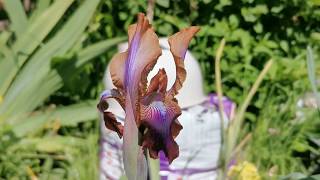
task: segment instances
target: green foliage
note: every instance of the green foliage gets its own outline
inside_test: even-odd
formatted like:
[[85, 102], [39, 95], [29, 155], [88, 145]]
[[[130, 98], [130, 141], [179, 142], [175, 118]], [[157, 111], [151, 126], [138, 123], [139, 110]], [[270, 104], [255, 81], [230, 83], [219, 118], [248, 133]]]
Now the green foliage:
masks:
[[[97, 144], [98, 138], [98, 131], [91, 131], [94, 129], [98, 129], [98, 123], [94, 122], [87, 122], [79, 125], [81, 131], [79, 134], [79, 128], [61, 128], [57, 133], [53, 128], [48, 126], [43, 132], [38, 134], [39, 137], [17, 138], [14, 133], [6, 132], [0, 132], [1, 139], [0, 156], [0, 179], [31, 179], [35, 176], [41, 179], [86, 179], [89, 177], [98, 177], [98, 148]], [[56, 134], [66, 134], [62, 136]]]
[[[9, 17], [11, 24], [8, 30], [0, 33], [0, 97], [4, 97], [0, 107], [1, 141], [0, 178], [12, 178], [25, 179], [29, 176], [25, 166], [31, 167], [35, 174], [45, 178], [87, 179], [96, 175], [93, 169], [87, 171], [86, 167], [96, 167], [96, 161], [82, 160], [78, 156], [96, 157], [97, 123], [85, 121], [94, 118], [95, 109], [91, 109], [98, 94], [103, 88], [101, 80], [109, 59], [114, 53], [116, 49], [108, 49], [113, 45], [123, 40], [128, 26], [135, 22], [135, 15], [139, 12], [146, 12], [147, 4], [145, 0], [125, 1], [102, 0], [98, 6], [98, 0], [57, 0], [52, 3], [48, 0], [34, 1], [35, 7], [31, 12], [25, 13], [19, 0], [5, 0], [6, 14], [1, 13], [0, 18]], [[225, 0], [156, 0], [153, 25], [160, 36], [167, 36], [189, 25], [200, 25], [201, 29], [190, 48], [200, 63], [206, 83], [205, 88], [206, 92], [216, 92], [214, 84], [214, 55], [222, 38], [226, 38], [226, 45], [221, 62], [222, 86], [224, 94], [240, 105], [268, 59], [274, 59], [273, 65], [248, 107], [245, 117], [245, 124], [241, 131], [242, 137], [252, 132], [252, 138], [246, 145], [241, 157], [256, 164], [262, 176], [268, 179], [271, 171], [276, 177], [294, 172], [309, 174], [319, 173], [319, 118], [313, 109], [297, 109], [296, 104], [310, 89], [306, 64], [306, 53], [305, 48], [309, 43], [313, 48], [315, 64], [319, 57], [320, 25], [319, 0], [241, 0], [237, 1]], [[40, 136], [55, 143], [50, 151], [41, 148]], [[64, 139], [78, 138], [79, 143], [64, 144]], [[59, 122], [62, 127], [56, 132], [53, 127]], [[314, 64], [315, 75], [319, 75], [319, 68]], [[77, 152], [68, 152], [75, 147], [81, 149]], [[58, 108], [51, 108], [50, 104], [57, 104]], [[298, 116], [299, 112], [303, 112], [303, 117]], [[19, 146], [13, 150], [6, 150]], [[91, 163], [86, 166], [82, 163]]]
[[[37, 175], [40, 179], [85, 179], [89, 176], [97, 178], [97, 158], [98, 122], [86, 122], [97, 119], [97, 112], [95, 108], [95, 101], [97, 93], [93, 94], [87, 101], [64, 102], [65, 106], [61, 103], [56, 107], [55, 102], [50, 100], [61, 89], [75, 89], [81, 83], [85, 84], [85, 79], [80, 76], [87, 69], [86, 65], [97, 56], [102, 54], [123, 40], [123, 36], [96, 42], [85, 42], [89, 39], [86, 32], [87, 27], [90, 23], [100, 0], [88, 0], [81, 2], [74, 2], [74, 0], [56, 0], [52, 4], [48, 1], [38, 1], [33, 14], [26, 14], [20, 1], [16, 0], [4, 1], [5, 9], [11, 23], [8, 30], [1, 32], [0, 37], [0, 139], [0, 179], [27, 179]], [[77, 131], [83, 126], [81, 134]], [[88, 87], [83, 85], [79, 89]], [[83, 154], [90, 154], [84, 158]]]
[[[223, 93], [238, 104], [242, 103], [245, 97], [267, 60], [271, 58], [275, 60], [267, 76], [260, 86], [256, 94], [251, 102], [245, 115], [245, 126], [242, 135], [253, 132], [254, 136], [247, 144], [247, 148], [253, 150], [260, 148], [264, 152], [262, 157], [258, 150], [253, 153], [246, 153], [245, 159], [250, 159], [253, 163], [257, 163], [265, 176], [274, 165], [280, 168], [275, 174], [284, 175], [294, 171], [313, 173], [320, 173], [317, 169], [312, 170], [311, 165], [302, 161], [309, 158], [308, 153], [317, 154], [319, 150], [310, 149], [309, 131], [317, 134], [316, 129], [308, 128], [319, 124], [319, 120], [305, 120], [300, 123], [293, 123], [298, 111], [296, 104], [310, 89], [307, 72], [305, 47], [309, 44], [314, 48], [316, 60], [318, 56], [319, 48], [320, 12], [317, 1], [309, 0], [281, 0], [277, 1], [263, 0], [256, 1], [246, 0], [233, 1], [229, 0], [202, 0], [198, 1], [192, 0], [181, 0], [177, 1], [163, 0], [157, 0], [154, 13], [155, 17], [153, 22], [156, 32], [162, 36], [167, 36], [189, 25], [200, 25], [201, 29], [196, 38], [191, 44], [190, 48], [201, 64], [205, 81], [205, 91], [210, 92], [215, 92], [214, 79], [214, 55], [222, 38], [226, 39], [224, 54], [221, 61], [222, 83]], [[120, 33], [125, 34], [125, 30], [135, 19], [134, 15], [140, 11], [145, 12], [146, 6], [146, 1], [120, 1], [121, 3], [105, 0], [98, 15], [95, 24], [96, 31], [91, 33], [91, 37], [98, 38], [114, 36]], [[267, 130], [278, 126], [282, 133], [280, 138], [271, 136]], [[318, 168], [319, 160], [315, 159], [309, 159], [310, 163], [314, 163], [313, 168]], [[273, 141], [277, 147], [278, 152], [271, 151], [273, 147]], [[302, 155], [296, 152], [304, 150], [304, 154]], [[111, 22], [110, 26], [105, 26], [107, 22]], [[318, 75], [320, 68], [315, 68]], [[310, 109], [308, 113], [315, 114]], [[317, 148], [311, 142], [311, 147]], [[308, 118], [317, 118], [316, 115]]]
[[27, 28], [27, 17], [22, 5], [19, 0], [6, 0], [4, 3], [6, 10], [7, 8], [8, 15], [11, 21], [11, 27], [12, 29], [15, 33], [17, 37], [22, 37], [25, 29]]
[[[270, 178], [270, 172], [273, 167], [275, 173], [271, 176], [284, 175], [291, 172], [302, 172], [306, 174], [314, 172], [318, 167], [317, 156], [319, 156], [319, 150], [320, 146], [316, 145], [309, 141], [309, 138], [312, 133], [316, 133], [320, 126], [317, 116], [318, 115], [314, 110], [297, 108], [295, 102], [297, 101], [293, 95], [286, 102], [280, 106], [274, 106], [273, 103], [274, 99], [269, 99], [264, 106], [264, 110], [258, 118], [252, 131], [252, 139], [248, 147], [243, 152], [245, 157], [252, 162], [254, 162], [262, 173], [261, 175], [267, 179]], [[298, 117], [297, 114], [301, 114]]]

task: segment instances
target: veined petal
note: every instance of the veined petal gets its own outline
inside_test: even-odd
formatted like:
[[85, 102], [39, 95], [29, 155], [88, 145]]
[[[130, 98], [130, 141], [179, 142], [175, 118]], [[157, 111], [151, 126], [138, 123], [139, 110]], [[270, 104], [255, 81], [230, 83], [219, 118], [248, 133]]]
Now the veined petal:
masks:
[[[141, 126], [146, 127], [146, 131], [143, 137], [143, 141], [142, 143], [143, 147], [149, 149], [150, 156], [153, 158], [158, 158], [159, 151], [163, 151], [168, 158], [170, 164], [179, 154], [179, 148], [177, 144], [174, 140], [174, 136], [172, 135], [177, 135], [182, 128], [179, 122], [178, 124], [176, 118], [182, 113], [177, 103], [168, 98], [166, 98], [161, 101], [159, 100], [152, 101], [148, 104], [142, 105], [141, 112]], [[159, 99], [156, 95], [152, 94], [155, 99]]]
[[123, 134], [123, 125], [119, 122], [116, 119], [116, 118], [113, 113], [107, 111], [107, 110], [109, 106], [106, 100], [110, 98], [113, 98], [117, 100], [122, 107], [124, 107], [124, 100], [119, 91], [115, 89], [110, 89], [112, 90], [105, 90], [101, 95], [100, 101], [97, 106], [97, 107], [102, 114], [103, 114], [103, 118], [105, 123], [105, 126], [109, 129], [114, 131], [117, 132], [118, 136], [121, 138]]
[[182, 85], [186, 78], [186, 71], [184, 67], [184, 60], [185, 56], [189, 43], [194, 35], [199, 31], [199, 27], [195, 26], [193, 26], [188, 28], [184, 29], [177, 33], [169, 37], [169, 40], [170, 50], [173, 55], [176, 66], [176, 79], [173, 85], [169, 91], [168, 90], [169, 94], [173, 96], [177, 94], [179, 89], [181, 89]]

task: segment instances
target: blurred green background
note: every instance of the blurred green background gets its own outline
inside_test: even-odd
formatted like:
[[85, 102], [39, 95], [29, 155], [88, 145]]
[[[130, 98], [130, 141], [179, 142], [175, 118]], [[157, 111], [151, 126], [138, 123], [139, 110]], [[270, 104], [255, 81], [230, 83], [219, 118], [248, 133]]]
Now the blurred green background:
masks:
[[[0, 179], [96, 179], [98, 175], [99, 129], [98, 114], [96, 108], [97, 98], [104, 88], [102, 82], [103, 75], [108, 62], [117, 50], [116, 45], [125, 40], [127, 27], [134, 22], [137, 12], [146, 12], [148, 2], [144, 0], [13, 0], [0, 0]], [[306, 63], [306, 46], [311, 45], [317, 63], [320, 45], [320, 0], [175, 0], [156, 0], [153, 25], [158, 36], [168, 36], [189, 25], [199, 25], [202, 29], [191, 43], [190, 49], [200, 63], [205, 81], [204, 87], [207, 93], [215, 91], [214, 78], [214, 57], [220, 41], [224, 36], [226, 44], [221, 62], [222, 82], [223, 93], [236, 103], [241, 104], [250, 88], [268, 59], [274, 59], [274, 64], [258, 90], [247, 110], [239, 141], [248, 134], [253, 135], [242, 149], [240, 155], [243, 160], [249, 161], [257, 167], [263, 179], [272, 179], [297, 177], [298, 172], [302, 177], [320, 173], [320, 121], [318, 112], [314, 107], [314, 99], [311, 92]], [[299, 99], [303, 106], [297, 107]], [[315, 67], [317, 75], [320, 69]]]

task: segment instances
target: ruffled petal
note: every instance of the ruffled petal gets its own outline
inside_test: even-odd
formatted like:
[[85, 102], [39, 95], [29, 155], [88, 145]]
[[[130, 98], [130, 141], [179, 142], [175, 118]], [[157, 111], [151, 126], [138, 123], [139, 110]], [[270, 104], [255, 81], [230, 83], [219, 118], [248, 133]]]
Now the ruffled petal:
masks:
[[[182, 128], [181, 124], [175, 119], [181, 114], [181, 110], [177, 103], [168, 98], [161, 99], [162, 94], [152, 94], [154, 101], [150, 101], [150, 96], [147, 102], [150, 102], [142, 105], [141, 111], [141, 122], [140, 126], [144, 126], [146, 130], [145, 135], [144, 133], [143, 138], [142, 147], [149, 149], [150, 156], [153, 158], [158, 158], [158, 153], [162, 150], [168, 158], [170, 164], [179, 154], [179, 148], [177, 144], [174, 140], [174, 136], [172, 135], [177, 135]], [[145, 103], [145, 101], [142, 102]]]
[[[132, 101], [137, 101], [137, 95], [142, 92], [141, 88], [145, 89], [147, 81], [147, 77], [148, 73], [152, 70], [158, 58], [161, 54], [161, 50], [158, 38], [151, 26], [149, 22], [143, 13], [138, 13], [138, 20], [137, 24], [130, 25], [128, 29], [128, 35], [129, 47], [127, 51], [122, 53], [116, 54], [112, 59], [110, 65], [110, 71], [113, 82], [115, 86], [121, 90], [128, 91]], [[132, 104], [137, 104], [137, 102], [133, 102]]]
[[176, 118], [172, 124], [171, 128], [171, 132], [174, 139], [175, 138], [179, 135], [180, 132], [183, 128], [179, 121], [178, 121]]
[[97, 106], [97, 107], [102, 114], [103, 114], [103, 118], [105, 123], [106, 128], [107, 128], [116, 132], [120, 138], [123, 136], [123, 125], [119, 122], [116, 119], [115, 115], [112, 113], [107, 111], [107, 110], [109, 106], [106, 100], [110, 98], [113, 98], [117, 100], [122, 107], [124, 107], [124, 101], [123, 97], [119, 91], [115, 89], [110, 89], [112, 90], [105, 90], [101, 95], [100, 101]]
[[168, 80], [165, 70], [162, 68], [163, 69], [159, 69], [158, 73], [152, 78], [145, 94], [146, 95], [148, 95], [152, 93], [153, 92], [159, 92], [164, 94], [166, 91]]
[[138, 99], [137, 97], [141, 91], [140, 83], [146, 82], [146, 74], [152, 69], [156, 62], [156, 61], [161, 54], [161, 50], [158, 38], [154, 31], [151, 27], [146, 17], [142, 13], [138, 13], [138, 23], [130, 26], [128, 33], [129, 37], [129, 42], [128, 57], [125, 66], [125, 82], [126, 90], [128, 91], [131, 98], [132, 104], [137, 104]]
[[119, 138], [122, 138], [123, 134], [123, 130], [124, 128], [122, 124], [116, 120], [116, 118], [114, 114], [110, 112], [103, 112], [103, 117], [105, 125], [105, 127], [111, 130], [116, 132], [118, 134]]
[[184, 60], [185, 56], [189, 43], [194, 35], [199, 31], [199, 27], [195, 26], [194, 26], [184, 29], [177, 33], [169, 37], [169, 40], [170, 50], [173, 55], [176, 66], [176, 79], [173, 85], [168, 92], [169, 92], [169, 95], [173, 96], [177, 94], [179, 89], [181, 89], [182, 85], [186, 78], [186, 71], [184, 67]]

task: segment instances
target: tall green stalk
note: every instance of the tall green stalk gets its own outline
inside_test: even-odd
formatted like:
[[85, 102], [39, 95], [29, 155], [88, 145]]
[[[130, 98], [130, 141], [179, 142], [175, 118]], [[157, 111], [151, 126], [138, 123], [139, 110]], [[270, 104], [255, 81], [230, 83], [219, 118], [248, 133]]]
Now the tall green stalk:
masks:
[[[249, 106], [250, 102], [257, 91], [263, 79], [271, 67], [274, 60], [269, 60], [266, 64], [264, 68], [261, 72], [253, 85], [250, 90], [244, 101], [236, 113], [235, 118], [231, 120], [228, 126], [226, 132], [221, 121], [221, 145], [219, 159], [219, 166], [221, 167], [218, 174], [218, 179], [226, 179], [227, 177], [228, 166], [231, 161], [235, 158], [236, 153], [251, 136], [252, 135], [248, 135], [238, 146], [237, 144], [239, 140], [240, 130], [243, 125], [244, 116], [247, 108]], [[220, 118], [223, 122], [223, 116], [222, 97], [222, 89], [220, 71], [220, 60], [222, 51], [225, 43], [223, 38], [220, 44], [220, 46], [218, 49], [215, 63], [216, 85], [219, 101], [219, 110]]]

